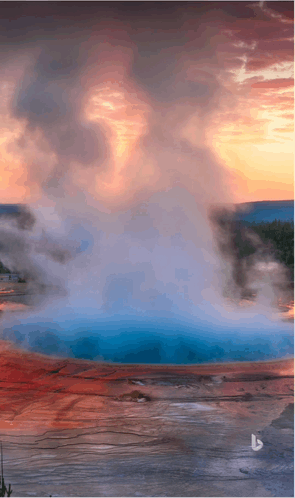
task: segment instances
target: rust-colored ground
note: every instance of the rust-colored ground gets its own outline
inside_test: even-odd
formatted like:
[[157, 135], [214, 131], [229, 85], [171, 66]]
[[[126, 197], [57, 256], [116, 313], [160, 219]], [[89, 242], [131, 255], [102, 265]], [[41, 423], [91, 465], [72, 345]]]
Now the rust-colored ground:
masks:
[[[292, 359], [267, 362], [218, 364], [188, 366], [126, 365], [99, 363], [81, 360], [55, 358], [26, 352], [5, 341], [0, 341], [0, 428], [4, 449], [5, 477], [12, 485], [14, 496], [293, 496], [293, 412], [294, 364]], [[251, 433], [263, 440], [264, 446], [258, 453], [251, 449]]]

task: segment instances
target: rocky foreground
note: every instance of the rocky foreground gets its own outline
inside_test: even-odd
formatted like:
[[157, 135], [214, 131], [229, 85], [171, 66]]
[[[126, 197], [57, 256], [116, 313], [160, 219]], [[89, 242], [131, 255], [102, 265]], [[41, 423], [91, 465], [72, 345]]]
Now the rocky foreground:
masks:
[[[195, 366], [119, 365], [49, 357], [25, 352], [4, 341], [0, 341], [0, 428], [3, 445], [5, 482], [12, 484], [13, 496], [194, 496], [293, 496], [293, 468], [294, 368], [293, 360], [252, 363], [215, 364]], [[256, 435], [263, 443], [263, 448], [255, 452], [251, 447], [251, 434]]]

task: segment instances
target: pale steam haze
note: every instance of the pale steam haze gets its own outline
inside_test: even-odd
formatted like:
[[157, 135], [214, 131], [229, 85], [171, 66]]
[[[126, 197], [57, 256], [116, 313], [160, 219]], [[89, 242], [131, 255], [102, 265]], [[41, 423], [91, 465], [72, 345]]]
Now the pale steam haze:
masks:
[[233, 277], [234, 254], [219, 249], [218, 240], [223, 237], [223, 246], [227, 248], [229, 233], [219, 234], [211, 207], [226, 206], [231, 213], [234, 203], [261, 200], [291, 199], [293, 195], [292, 166], [292, 127], [293, 4], [289, 2], [49, 2], [2, 2], [0, 26], [1, 66], [1, 203], [26, 204], [36, 221], [25, 227], [14, 224], [8, 217], [1, 221], [0, 259], [8, 268], [26, 277], [32, 297], [25, 312], [2, 314], [2, 335], [34, 350], [61, 355], [76, 355], [77, 343], [92, 358], [120, 361], [182, 362], [273, 358], [291, 353], [293, 343], [291, 325], [281, 320], [276, 304], [280, 295], [285, 297], [287, 270], [262, 251], [244, 272], [257, 296], [250, 304], [243, 296]]

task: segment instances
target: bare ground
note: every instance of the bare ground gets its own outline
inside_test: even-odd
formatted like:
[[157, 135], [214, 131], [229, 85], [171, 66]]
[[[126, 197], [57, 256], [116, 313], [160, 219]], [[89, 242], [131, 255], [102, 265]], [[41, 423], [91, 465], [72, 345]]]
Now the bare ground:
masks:
[[[188, 366], [126, 365], [99, 363], [81, 360], [62, 359], [27, 353], [5, 341], [0, 342], [0, 426], [4, 452], [4, 474], [6, 482], [11, 482], [14, 496], [282, 496], [293, 496], [293, 386], [293, 360], [285, 360], [255, 363], [237, 363]], [[257, 453], [251, 449], [251, 434], [255, 434], [265, 445]]]

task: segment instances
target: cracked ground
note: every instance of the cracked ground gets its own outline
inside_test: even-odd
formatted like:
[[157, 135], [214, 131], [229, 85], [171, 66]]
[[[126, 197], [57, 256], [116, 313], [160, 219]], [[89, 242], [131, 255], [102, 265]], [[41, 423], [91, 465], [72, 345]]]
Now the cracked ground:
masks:
[[[208, 496], [293, 496], [293, 476], [294, 392], [293, 359], [267, 362], [218, 364], [188, 366], [124, 365], [56, 358], [25, 352], [2, 340], [0, 348], [0, 425], [4, 456], [4, 481], [12, 484], [13, 496]], [[256, 435], [263, 443], [263, 448], [256, 452], [251, 449], [251, 434]]]

